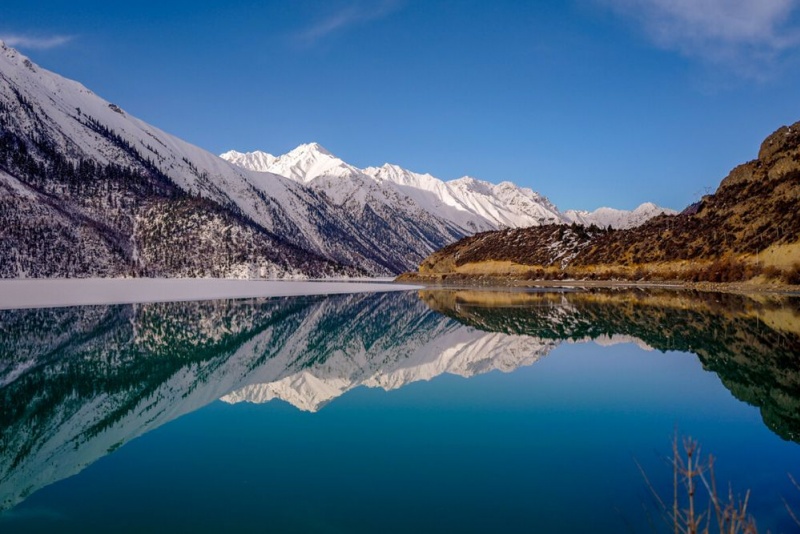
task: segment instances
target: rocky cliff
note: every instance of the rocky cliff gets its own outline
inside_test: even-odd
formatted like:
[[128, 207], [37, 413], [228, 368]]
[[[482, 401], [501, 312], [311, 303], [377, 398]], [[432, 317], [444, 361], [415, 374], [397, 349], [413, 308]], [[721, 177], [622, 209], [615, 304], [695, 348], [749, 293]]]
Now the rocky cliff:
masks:
[[755, 279], [800, 284], [800, 187], [800, 122], [778, 129], [763, 142], [757, 159], [736, 167], [721, 183], [716, 191], [677, 215], [661, 215], [636, 228], [616, 230], [606, 228], [557, 225], [482, 233], [461, 240], [431, 255], [420, 264], [419, 273], [406, 278], [442, 279], [451, 276], [471, 278], [481, 276], [526, 279], [557, 278], [582, 278], [660, 279], [723, 282]]

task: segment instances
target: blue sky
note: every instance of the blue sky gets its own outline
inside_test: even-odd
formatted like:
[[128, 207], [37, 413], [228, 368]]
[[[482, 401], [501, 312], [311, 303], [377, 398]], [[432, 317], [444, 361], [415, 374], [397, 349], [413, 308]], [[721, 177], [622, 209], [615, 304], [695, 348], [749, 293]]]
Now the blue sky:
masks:
[[510, 180], [543, 193], [561, 208], [593, 209], [602, 205], [629, 209], [647, 200], [679, 210], [719, 183], [732, 167], [756, 156], [760, 140], [780, 126], [800, 120], [800, 0], [614, 0], [508, 1], [359, 0], [110, 2], [37, 0], [2, 6], [0, 37], [46, 68], [76, 80], [140, 118], [215, 153], [261, 149], [278, 155], [303, 142], [317, 141], [348, 162], [361, 167], [389, 162], [446, 179], [469, 175], [494, 182]]

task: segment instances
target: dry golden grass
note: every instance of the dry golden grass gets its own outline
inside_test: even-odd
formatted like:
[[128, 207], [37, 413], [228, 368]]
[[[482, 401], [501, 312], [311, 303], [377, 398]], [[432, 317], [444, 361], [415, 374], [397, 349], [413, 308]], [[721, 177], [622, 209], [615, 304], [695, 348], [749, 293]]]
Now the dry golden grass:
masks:
[[581, 280], [586, 281], [616, 281], [682, 283], [743, 283], [758, 287], [781, 288], [791, 286], [800, 286], [800, 242], [790, 245], [776, 246], [757, 255], [726, 256], [708, 260], [677, 260], [635, 264], [614, 264], [570, 265], [563, 268], [553, 265], [537, 265], [523, 264], [509, 260], [488, 260], [470, 262], [459, 265], [449, 261], [439, 262], [434, 269], [420, 269], [420, 275], [442, 280], [453, 277], [466, 283], [471, 279], [510, 281]]
[[421, 290], [419, 294], [421, 299], [427, 302], [437, 302], [441, 307], [453, 309], [460, 305], [487, 307], [516, 307], [548, 303], [559, 303], [563, 297], [557, 292], [544, 292], [536, 293], [508, 290], [504, 291], [490, 290], [478, 290], [468, 289], [466, 290]]
[[531, 266], [509, 261], [486, 260], [488, 261], [475, 262], [463, 264], [455, 267], [453, 272], [469, 275], [483, 275], [487, 274], [494, 275], [511, 275], [524, 273], [530, 270]]
[[752, 262], [759, 262], [766, 266], [773, 266], [782, 269], [788, 269], [796, 264], [800, 264], [800, 242], [780, 245], [773, 245], [756, 255], [749, 255], [744, 258]]

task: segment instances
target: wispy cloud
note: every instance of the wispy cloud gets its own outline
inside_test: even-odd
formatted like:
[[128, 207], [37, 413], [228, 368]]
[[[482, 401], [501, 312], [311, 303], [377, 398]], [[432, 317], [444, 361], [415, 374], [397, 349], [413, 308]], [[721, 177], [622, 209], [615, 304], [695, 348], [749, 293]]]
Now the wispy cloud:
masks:
[[751, 78], [766, 76], [782, 56], [797, 49], [800, 44], [800, 28], [790, 18], [798, 6], [798, 0], [598, 0], [626, 18], [635, 21], [653, 43], [662, 48], [677, 51], [685, 56], [697, 59], [731, 70], [738, 75]]
[[62, 35], [52, 35], [48, 36], [34, 35], [10, 34], [0, 34], [0, 39], [10, 46], [15, 48], [43, 50], [55, 48], [63, 46], [74, 40], [74, 36]]
[[316, 21], [294, 35], [296, 41], [303, 46], [311, 47], [332, 34], [339, 33], [369, 22], [383, 18], [400, 9], [402, 5], [402, 0], [383, 0], [375, 2], [354, 2]]

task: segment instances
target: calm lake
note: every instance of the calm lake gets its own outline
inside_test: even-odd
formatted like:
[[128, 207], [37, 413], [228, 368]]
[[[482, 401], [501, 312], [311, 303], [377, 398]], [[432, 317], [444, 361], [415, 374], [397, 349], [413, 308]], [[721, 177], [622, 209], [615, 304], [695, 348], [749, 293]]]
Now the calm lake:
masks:
[[717, 485], [742, 497], [750, 490], [749, 507], [761, 532], [799, 532], [783, 500], [800, 516], [800, 492], [787, 475], [800, 479], [800, 299], [667, 291], [509, 292], [424, 290], [406, 292], [13, 310], [0, 310], [0, 532], [673, 532], [661, 515], [654, 491], [671, 506], [673, 489], [672, 446], [676, 434], [698, 439], [703, 457], [712, 453]]

